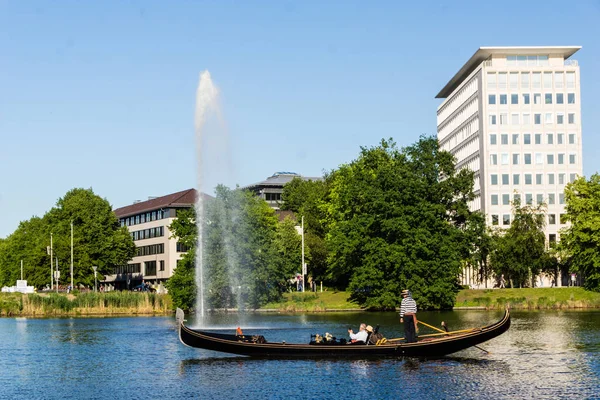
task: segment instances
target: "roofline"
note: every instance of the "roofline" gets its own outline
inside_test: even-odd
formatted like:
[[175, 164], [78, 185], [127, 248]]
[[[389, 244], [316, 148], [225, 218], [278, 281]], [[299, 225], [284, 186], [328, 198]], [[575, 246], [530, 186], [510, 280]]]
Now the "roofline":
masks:
[[462, 82], [473, 71], [485, 60], [493, 54], [508, 54], [512, 55], [527, 54], [531, 55], [536, 54], [540, 55], [549, 54], [562, 54], [566, 60], [583, 47], [579, 46], [502, 46], [500, 47], [480, 47], [473, 55], [459, 70], [441, 90], [436, 96], [436, 98], [447, 98]]

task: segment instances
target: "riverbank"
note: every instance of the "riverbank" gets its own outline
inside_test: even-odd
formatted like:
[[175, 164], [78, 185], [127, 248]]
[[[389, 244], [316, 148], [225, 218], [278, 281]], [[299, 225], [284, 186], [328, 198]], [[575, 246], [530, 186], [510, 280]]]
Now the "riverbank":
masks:
[[[600, 308], [600, 293], [587, 291], [580, 287], [561, 287], [557, 288], [492, 289], [477, 289], [461, 290], [457, 296], [454, 309], [504, 309], [507, 305], [514, 309], [573, 309]], [[324, 292], [307, 292], [303, 293], [297, 292], [284, 294], [284, 299], [280, 302], [268, 304], [256, 311], [269, 312], [275, 311], [282, 312], [321, 312], [344, 311], [362, 311], [361, 306], [349, 300], [350, 293], [339, 291], [326, 291]]]
[[125, 315], [164, 315], [172, 313], [173, 308], [172, 301], [169, 295], [141, 292], [114, 292], [98, 293], [88, 292], [90, 293], [66, 294], [47, 293], [33, 294], [9, 293], [0, 293], [0, 316], [22, 316], [31, 317], [64, 316]]

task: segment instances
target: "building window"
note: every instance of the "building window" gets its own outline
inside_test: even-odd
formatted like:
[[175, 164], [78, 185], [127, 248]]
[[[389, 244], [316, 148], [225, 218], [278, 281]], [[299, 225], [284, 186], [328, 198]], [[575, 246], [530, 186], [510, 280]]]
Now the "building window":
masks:
[[176, 250], [178, 253], [182, 253], [187, 252], [189, 251], [189, 247], [183, 244], [184, 243], [177, 242], [176, 245]]
[[500, 119], [499, 124], [502, 125], [507, 125], [508, 123], [508, 114], [504, 113], [501, 113], [500, 115]]
[[528, 125], [531, 124], [530, 115], [529, 113], [524, 113], [523, 116], [523, 123], [524, 125]]
[[524, 156], [524, 164], [529, 165], [532, 163], [531, 157], [531, 153], [525, 153]]
[[552, 97], [553, 97], [551, 93], [546, 93], [545, 96], [545, 104], [552, 104]]
[[523, 104], [527, 104], [526, 105], [530, 104], [530, 94], [526, 93], [527, 94], [522, 94], [523, 98]]
[[493, 105], [497, 104], [496, 103], [496, 95], [492, 94], [491, 93], [488, 97], [488, 104]]
[[490, 145], [496, 145], [497, 143], [497, 138], [496, 134], [490, 134]]
[[518, 185], [520, 184], [519, 182], [520, 174], [513, 174], [513, 183], [514, 185]]
[[524, 141], [522, 142], [526, 145], [532, 144], [531, 143], [531, 135], [528, 133], [526, 133], [522, 136], [524, 136]]
[[511, 104], [515, 105], [518, 104], [518, 94], [511, 94]]
[[539, 165], [542, 164], [543, 164], [543, 154], [541, 153], [535, 153], [535, 163]]
[[559, 193], [559, 204], [564, 205], [565, 203], [565, 197], [564, 193]]
[[539, 125], [541, 124], [541, 114], [534, 114], [534, 124]]
[[552, 72], [544, 72], [543, 76], [543, 80], [544, 88], [547, 89], [552, 89]]
[[574, 154], [569, 154], [569, 164], [576, 164], [576, 155]]
[[491, 174], [491, 185], [498, 185], [498, 178], [497, 174]]
[[159, 271], [165, 271], [165, 262], [164, 260], [160, 260], [159, 265]]
[[575, 114], [573, 113], [569, 113], [568, 116], [568, 124], [575, 124]]
[[503, 194], [502, 197], [502, 204], [505, 205], [510, 205], [510, 195], [508, 194]]
[[549, 245], [550, 247], [554, 247], [556, 244], [556, 234], [549, 234]]
[[509, 185], [509, 174], [502, 174], [502, 185]]
[[492, 225], [498, 225], [498, 215], [491, 215], [492, 219]]
[[559, 133], [557, 135], [557, 144], [563, 144], [563, 139], [564, 135], [565, 134]]
[[532, 77], [532, 88], [535, 89], [540, 89], [541, 87], [541, 72], [533, 72]]
[[501, 156], [501, 164], [504, 165], [508, 165], [509, 163], [509, 157], [508, 153], [502, 153]]
[[516, 203], [520, 203], [521, 199], [521, 195], [518, 193], [514, 193], [513, 196], [513, 201]]
[[559, 173], [558, 176], [558, 182], [560, 185], [564, 185], [565, 183], [565, 174], [563, 173]]
[[549, 225], [555, 225], [556, 223], [556, 215], [554, 214], [548, 214], [548, 221]]
[[[530, 76], [529, 72], [524, 72], [522, 73], [521, 74], [521, 89], [529, 89], [529, 76]], [[524, 55], [523, 57], [525, 57]]]
[[564, 104], [564, 95], [561, 93], [557, 93], [556, 96], [556, 104]]
[[536, 202], [538, 205], [543, 204], [543, 194], [537, 194], [536, 197]]
[[525, 196], [526, 200], [526, 204], [529, 205], [531, 205], [533, 201], [533, 199], [532, 194], [526, 194]]
[[539, 134], [535, 134], [534, 136], [535, 144], [537, 145], [541, 144], [541, 136], [543, 135]]
[[511, 124], [514, 125], [519, 125], [519, 114], [517, 113], [513, 113], [515, 114], [511, 114]]
[[577, 174], [575, 173], [571, 173], [570, 176], [570, 181], [571, 183], [575, 181], [577, 177]]
[[549, 193], [548, 196], [548, 204], [550, 205], [554, 205], [555, 203], [555, 194], [553, 193]]
[[566, 87], [569, 88], [575, 88], [575, 73], [573, 72], [567, 72], [566, 75]]
[[503, 214], [503, 225], [510, 225], [510, 214]]
[[567, 94], [568, 98], [568, 104], [575, 104], [575, 93], [569, 93]]
[[519, 144], [519, 134], [517, 133], [518, 134], [513, 134], [512, 137], [512, 144], [515, 145]]
[[565, 154], [563, 153], [559, 153], [558, 156], [558, 164], [564, 164], [564, 158]]
[[554, 154], [547, 154], [547, 164], [552, 165], [554, 164]]
[[531, 185], [532, 183], [532, 174], [526, 174], [524, 175], [525, 177], [525, 184], [527, 185]]
[[557, 113], [557, 125], [561, 125], [564, 124], [564, 114], [562, 113]]
[[551, 113], [545, 113], [545, 124], [552, 124], [553, 122], [553, 114]]
[[496, 165], [498, 164], [497, 159], [497, 154], [490, 154], [490, 164], [492, 165]]
[[156, 261], [148, 261], [144, 263], [145, 265], [145, 274], [143, 275], [150, 276], [155, 276], [156, 274]]
[[546, 133], [547, 139], [547, 144], [553, 144], [553, 135], [552, 133], [548, 133], [547, 135]]
[[536, 105], [540, 105], [541, 103], [541, 93], [534, 93], [534, 104]]
[[507, 87], [507, 74], [505, 73], [500, 72], [499, 74], [498, 72], [498, 89], [506, 89]]
[[490, 114], [489, 117], [489, 124], [492, 125], [496, 125], [497, 123], [496, 119], [496, 115]]
[[491, 197], [491, 205], [498, 205], [498, 195], [496, 194], [492, 194]]
[[543, 178], [543, 174], [539, 173], [540, 174], [536, 174], [536, 185], [542, 185]]
[[518, 165], [519, 163], [519, 154], [517, 153], [513, 153], [512, 158], [512, 164], [514, 165]]
[[501, 144], [504, 145], [508, 145], [508, 134], [501, 134]]
[[575, 144], [575, 134], [569, 134], [568, 137], [569, 144]]
[[490, 89], [496, 89], [497, 87], [497, 79], [496, 73], [492, 73], [488, 72], [487, 75], [487, 88]]
[[519, 77], [518, 72], [511, 72], [509, 76], [509, 84], [511, 89], [518, 89], [518, 79]]
[[556, 72], [555, 75], [555, 82], [554, 82], [556, 90], [557, 89], [562, 89], [564, 86], [564, 73], [562, 72]]
[[549, 173], [548, 176], [548, 184], [549, 184], [553, 185], [555, 182], [554, 177], [554, 173]]
[[507, 95], [505, 94], [500, 94], [499, 97], [499, 104], [504, 105], [508, 104], [507, 103]]

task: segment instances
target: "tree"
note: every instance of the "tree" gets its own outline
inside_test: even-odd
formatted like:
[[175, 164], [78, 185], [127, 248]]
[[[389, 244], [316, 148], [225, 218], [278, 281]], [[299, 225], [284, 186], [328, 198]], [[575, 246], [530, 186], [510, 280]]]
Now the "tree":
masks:
[[21, 222], [17, 230], [4, 241], [4, 250], [0, 255], [0, 284], [11, 286], [20, 274], [20, 259], [24, 260], [24, 276], [32, 286], [42, 287], [50, 282], [50, 257], [46, 249], [50, 244], [50, 233], [53, 238], [53, 256], [58, 259], [62, 282], [70, 281], [70, 265], [71, 251], [70, 240], [71, 230], [70, 225], [72, 220], [74, 228], [74, 284], [94, 285], [94, 274], [91, 267], [96, 265], [101, 276], [111, 272], [115, 266], [127, 263], [135, 255], [135, 245], [126, 227], [121, 227], [108, 201], [95, 194], [92, 189], [76, 189], [69, 190], [42, 218], [34, 217], [27, 221]]
[[584, 275], [584, 287], [589, 290], [600, 291], [600, 174], [593, 174], [588, 181], [584, 177], [580, 177], [565, 187], [566, 212], [566, 219], [572, 224], [562, 232], [559, 247], [564, 253], [566, 260], [570, 265], [571, 271]]
[[492, 266], [497, 276], [503, 275], [510, 280], [511, 287], [535, 286], [534, 280], [548, 261], [545, 246], [545, 236], [544, 232], [546, 204], [530, 205], [521, 205], [520, 200], [516, 199], [513, 203], [513, 220], [509, 229], [497, 231], [495, 237], [496, 246], [491, 255]]
[[172, 232], [172, 237], [189, 249], [177, 263], [174, 273], [165, 284], [173, 301], [173, 305], [187, 311], [193, 308], [197, 297], [197, 289], [195, 281], [195, 273], [196, 243], [197, 239], [196, 214], [194, 208], [178, 210], [177, 217], [169, 226], [169, 231]]
[[422, 137], [413, 145], [399, 151], [392, 140], [382, 140], [379, 146], [372, 148], [362, 148], [358, 159], [333, 171], [331, 179], [330, 202], [327, 207], [328, 225], [327, 242], [330, 252], [328, 273], [341, 287], [348, 286], [356, 300], [363, 306], [377, 308], [392, 308], [398, 305], [402, 288], [410, 289], [422, 308], [452, 308], [458, 288], [457, 278], [461, 268], [461, 260], [468, 255], [468, 244], [464, 230], [470, 218], [467, 202], [472, 198], [473, 177], [471, 172], [464, 170], [456, 173], [453, 155], [439, 149], [435, 137]]
[[487, 288], [488, 279], [493, 271], [489, 262], [489, 258], [494, 246], [494, 242], [492, 234], [490, 230], [485, 223], [485, 216], [480, 212], [474, 212], [471, 216], [465, 232], [468, 238], [468, 243], [471, 244], [469, 256], [466, 260], [468, 264], [475, 265], [477, 273], [477, 279], [479, 283], [484, 282]]

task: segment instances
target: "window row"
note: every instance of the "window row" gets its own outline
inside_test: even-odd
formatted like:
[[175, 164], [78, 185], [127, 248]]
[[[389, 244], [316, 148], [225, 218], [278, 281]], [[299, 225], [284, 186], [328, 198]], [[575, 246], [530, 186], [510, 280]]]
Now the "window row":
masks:
[[575, 75], [575, 71], [566, 71], [568, 72], [558, 71], [554, 72], [550, 71], [541, 72], [537, 71], [532, 72], [527, 71], [523, 72], [487, 72], [487, 88], [490, 89], [542, 89], [552, 89], [575, 88], [576, 84]]
[[151, 238], [164, 236], [164, 227], [160, 226], [162, 227], [151, 228], [138, 231], [130, 232], [131, 237], [134, 241]]
[[184, 253], [189, 251], [189, 247], [182, 243], [178, 242], [176, 244], [176, 251], [179, 253]]
[[[511, 224], [511, 214], [502, 214], [502, 225], [506, 226]], [[556, 225], [557, 220], [556, 218], [556, 214], [548, 214], [548, 225]], [[499, 215], [493, 213], [491, 216], [492, 221], [492, 225], [499, 226]], [[559, 214], [559, 221], [562, 226], [567, 223], [567, 219], [565, 214]], [[550, 234], [550, 243], [556, 242], [556, 234]]]
[[[512, 153], [512, 157], [510, 157], [509, 153], [501, 153], [500, 155], [492, 153], [490, 156], [490, 165], [509, 165], [509, 161], [512, 161], [511, 165], [530, 165], [534, 164], [539, 165], [554, 165], [556, 160], [556, 165], [564, 165], [567, 154], [563, 153], [554, 154], [550, 153]], [[568, 155], [568, 164], [573, 165], [577, 164], [577, 154], [572, 153]]]
[[[521, 174], [490, 174], [490, 183], [492, 186], [503, 185], [511, 185], [511, 179], [512, 181], [512, 185], [518, 185], [522, 184], [529, 185], [544, 185], [544, 174], [540, 173], [534, 174], [523, 174], [523, 179], [521, 182]], [[552, 185], [557, 184], [562, 185], [566, 184], [567, 173], [548, 173], [546, 176], [546, 185]], [[569, 183], [574, 182], [577, 178], [577, 173], [570, 173], [568, 177], [569, 179]]]
[[141, 213], [136, 215], [120, 219], [121, 226], [128, 226], [135, 225], [148, 222], [162, 219], [166, 217], [164, 210], [160, 209], [162, 210], [157, 210], [150, 212]]
[[[153, 260], [154, 261], [148, 261], [144, 263], [145, 265], [145, 271], [144, 275], [147, 276], [154, 276], [156, 275], [157, 267], [157, 261]], [[164, 272], [165, 264], [164, 260], [160, 260], [159, 263], [160, 268], [159, 270]]]
[[160, 243], [162, 244], [157, 244], [137, 247], [136, 252], [136, 256], [142, 256], [159, 254], [163, 254], [164, 252], [164, 244]]
[[[565, 113], [556, 113], [548, 112], [546, 113], [534, 113], [533, 115], [529, 113], [522, 113], [522, 117], [520, 113], [512, 113], [488, 114], [488, 123], [490, 126], [501, 125], [513, 125], [529, 125], [554, 124], [561, 125], [565, 124]], [[566, 123], [571, 124], [571, 125], [576, 123], [575, 113], [568, 113]]]
[[[546, 133], [544, 142], [544, 134], [538, 133], [533, 134], [527, 133], [522, 134], [518, 133], [508, 134], [489, 134], [490, 145], [494, 145], [498, 144], [498, 135], [500, 138], [500, 144], [505, 145], [509, 145], [509, 138], [511, 143], [514, 145], [519, 145], [522, 137], [522, 144], [524, 145], [537, 144], [535, 145], [547, 144], [551, 145], [555, 144], [560, 145], [564, 144], [565, 133]], [[576, 144], [576, 133], [569, 133], [567, 137], [568, 139], [568, 144]], [[556, 137], [556, 143], [554, 142]]]
[[[516, 105], [521, 104], [528, 105], [533, 103], [534, 105], [551, 104], [565, 104], [564, 93], [546, 93], [542, 95], [542, 93], [533, 93], [533, 96], [529, 93], [520, 94], [488, 94], [488, 105], [494, 105], [498, 104], [503, 105], [509, 105], [509, 100], [511, 105]], [[567, 104], [575, 104], [575, 93], [567, 93]]]
[[282, 197], [282, 193], [267, 193], [269, 192], [265, 193], [265, 200], [268, 201], [281, 201]]
[[112, 273], [116, 275], [125, 274], [140, 273], [141, 271], [141, 264], [139, 263], [132, 263], [134, 264], [130, 264], [115, 266]]
[[[512, 201], [511, 202], [510, 194], [492, 194], [490, 198], [491, 202], [491, 205], [512, 205], [512, 202], [517, 202], [521, 202], [521, 194], [514, 192]], [[556, 204], [556, 193], [548, 193], [546, 199], [544, 198], [544, 194], [540, 194], [536, 194], [535, 200], [537, 205], [543, 204], [552, 205]], [[529, 193], [525, 195], [525, 203], [532, 206], [534, 199], [533, 194]], [[564, 193], [559, 193], [558, 200], [558, 204], [562, 205], [565, 204], [565, 197]]]

